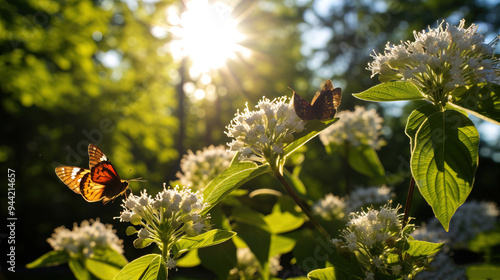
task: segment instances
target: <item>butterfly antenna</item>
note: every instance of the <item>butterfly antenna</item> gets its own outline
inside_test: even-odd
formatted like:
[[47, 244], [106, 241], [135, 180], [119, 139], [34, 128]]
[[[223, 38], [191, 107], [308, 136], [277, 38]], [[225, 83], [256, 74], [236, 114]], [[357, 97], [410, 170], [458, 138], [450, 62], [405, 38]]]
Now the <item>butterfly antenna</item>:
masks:
[[[132, 182], [148, 182], [148, 180], [142, 180], [142, 177], [138, 177], [140, 178], [136, 178], [127, 180], [127, 181]], [[129, 171], [129, 175], [132, 170], [131, 168]]]

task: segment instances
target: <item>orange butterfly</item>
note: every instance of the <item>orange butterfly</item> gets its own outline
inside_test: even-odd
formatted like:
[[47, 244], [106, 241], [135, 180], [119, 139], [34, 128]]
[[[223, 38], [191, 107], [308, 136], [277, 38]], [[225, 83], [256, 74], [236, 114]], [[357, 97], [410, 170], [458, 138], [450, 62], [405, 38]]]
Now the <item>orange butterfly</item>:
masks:
[[118, 174], [105, 154], [95, 145], [91, 143], [88, 147], [89, 159], [89, 165], [90, 169], [68, 166], [62, 166], [56, 167], [55, 171], [58, 177], [73, 191], [78, 194], [81, 194], [86, 201], [90, 202], [94, 202], [102, 200], [104, 204], [125, 193], [129, 185], [129, 182], [125, 180], [121, 180]]
[[310, 104], [294, 91], [293, 92], [293, 104], [297, 115], [302, 119], [306, 121], [315, 119], [318, 120], [323, 121], [331, 119], [335, 116], [337, 109], [341, 102], [341, 88], [335, 88], [334, 90], [331, 80], [327, 80], [321, 92], [317, 93]]

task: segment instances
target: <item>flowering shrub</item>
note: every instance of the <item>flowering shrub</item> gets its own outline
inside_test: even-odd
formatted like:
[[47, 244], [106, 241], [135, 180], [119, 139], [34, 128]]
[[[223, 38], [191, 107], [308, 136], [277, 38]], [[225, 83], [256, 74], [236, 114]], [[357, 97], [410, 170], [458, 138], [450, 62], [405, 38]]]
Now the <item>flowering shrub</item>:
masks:
[[[263, 98], [252, 112], [247, 105], [243, 112], [238, 111], [225, 132], [231, 139], [228, 152], [212, 147], [184, 156], [178, 178], [193, 188], [165, 188], [153, 197], [144, 190], [123, 200], [119, 221], [133, 224], [126, 229], [127, 235], [138, 235], [133, 244], [138, 250], [154, 243], [160, 252], [144, 255], [128, 263], [121, 254], [121, 243], [109, 226], [94, 222], [85, 222], [71, 231], [59, 227], [48, 241], [55, 250], [44, 255], [27, 266], [32, 268], [69, 262], [77, 279], [88, 279], [89, 273], [100, 279], [168, 279], [170, 273], [181, 263], [193, 266], [202, 265], [214, 272], [219, 279], [268, 279], [284, 268], [276, 256], [293, 253], [295, 263], [282, 264], [308, 272], [308, 279], [412, 279], [425, 269], [442, 244], [416, 240], [410, 235], [415, 227], [409, 223], [409, 202], [403, 215], [386, 203], [393, 197], [387, 186], [353, 190], [345, 200], [331, 194], [311, 206], [306, 186], [299, 178], [300, 165], [290, 173], [284, 167], [287, 157], [320, 133], [328, 153], [340, 152], [348, 166], [378, 183], [385, 181], [385, 172], [376, 152], [384, 143], [381, 137], [382, 120], [375, 111], [358, 107], [352, 112], [339, 112], [340, 119], [303, 121], [296, 113], [288, 98], [283, 97], [271, 100]], [[446, 250], [462, 247], [481, 232], [491, 229], [498, 210], [490, 205], [472, 204], [459, 209], [460, 219], [450, 221], [458, 207], [463, 204], [471, 191], [477, 164], [479, 135], [464, 109], [498, 123], [498, 100], [494, 98], [499, 89], [499, 60], [493, 56], [493, 44], [484, 44], [475, 24], [466, 29], [462, 20], [458, 27], [443, 23], [436, 28], [415, 34], [415, 41], [395, 45], [387, 44], [385, 54], [374, 55], [374, 61], [368, 65], [373, 75], [378, 75], [382, 83], [355, 96], [362, 99], [374, 101], [409, 100], [426, 100], [430, 102], [414, 110], [408, 120], [405, 133], [410, 137], [411, 173], [408, 202], [416, 185], [433, 210], [442, 228], [432, 221], [424, 229], [441, 228], [433, 231], [428, 240], [453, 244]], [[245, 183], [264, 174], [273, 174], [288, 194], [265, 187], [253, 193], [277, 196], [276, 202], [265, 215], [251, 209], [252, 205], [238, 197], [223, 207], [216, 207], [224, 198]], [[86, 178], [86, 184], [101, 182], [93, 190], [112, 188], [114, 183], [102, 179], [110, 167], [99, 171], [76, 168], [70, 179], [77, 191], [81, 179]], [[310, 110], [320, 110], [329, 103], [326, 90], [321, 101], [313, 100]], [[477, 107], [468, 107], [466, 100], [477, 100]], [[330, 230], [347, 221], [341, 231]], [[438, 256], [439, 264], [450, 261]], [[386, 204], [377, 209], [376, 204]], [[238, 238], [230, 240], [237, 232]], [[213, 225], [223, 229], [211, 229]], [[322, 216], [321, 224], [316, 218]], [[280, 277], [289, 273], [282, 271]]]

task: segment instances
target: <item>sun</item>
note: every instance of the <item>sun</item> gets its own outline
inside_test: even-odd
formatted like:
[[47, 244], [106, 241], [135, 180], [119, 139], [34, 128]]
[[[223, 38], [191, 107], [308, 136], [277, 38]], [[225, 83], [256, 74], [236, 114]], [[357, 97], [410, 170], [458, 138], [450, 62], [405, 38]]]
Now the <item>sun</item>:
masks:
[[169, 21], [172, 26], [171, 31], [175, 38], [170, 44], [170, 48], [174, 58], [180, 58], [189, 57], [192, 61], [192, 70], [199, 73], [205, 73], [211, 70], [220, 68], [225, 64], [228, 59], [236, 59], [237, 52], [244, 53], [245, 49], [239, 44], [245, 37], [237, 31], [237, 22], [230, 17], [230, 8], [221, 2], [210, 3], [205, 1], [193, 1], [186, 3], [186, 9], [179, 17], [174, 10], [168, 12], [168, 17]]

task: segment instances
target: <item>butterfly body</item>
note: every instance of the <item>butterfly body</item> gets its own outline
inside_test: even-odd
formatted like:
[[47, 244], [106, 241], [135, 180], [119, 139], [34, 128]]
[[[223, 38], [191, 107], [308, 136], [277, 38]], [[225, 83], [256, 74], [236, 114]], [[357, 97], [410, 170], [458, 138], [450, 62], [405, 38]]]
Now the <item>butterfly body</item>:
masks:
[[323, 121], [331, 119], [335, 116], [336, 110], [340, 104], [341, 100], [341, 88], [333, 88], [332, 82], [329, 80], [327, 80], [322, 90], [316, 94], [311, 103], [309, 103], [293, 90], [293, 103], [296, 114], [302, 119], [306, 121], [311, 120], [318, 120]]
[[101, 201], [105, 204], [124, 193], [129, 186], [129, 182], [125, 180], [121, 180], [118, 174], [109, 160], [99, 148], [93, 144], [89, 144], [88, 150], [89, 156], [89, 169], [79, 167], [67, 166], [60, 166], [55, 169], [57, 176], [72, 190], [76, 193], [81, 194], [86, 201], [91, 202]]

